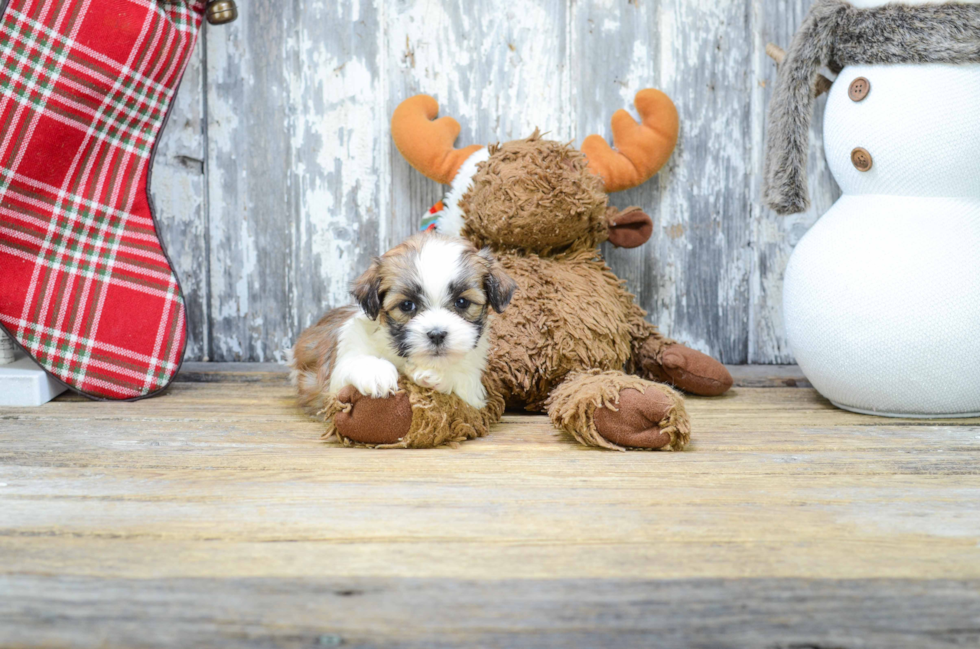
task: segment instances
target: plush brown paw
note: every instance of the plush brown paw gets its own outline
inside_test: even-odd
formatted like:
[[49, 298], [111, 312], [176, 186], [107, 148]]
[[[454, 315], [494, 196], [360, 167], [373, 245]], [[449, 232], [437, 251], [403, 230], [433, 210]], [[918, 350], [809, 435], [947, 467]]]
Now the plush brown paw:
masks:
[[680, 344], [673, 343], [656, 353], [644, 354], [642, 366], [650, 378], [670, 384], [689, 393], [704, 396], [718, 396], [732, 387], [733, 378], [724, 365], [711, 357]]
[[690, 393], [705, 396], [716, 396], [722, 394], [732, 387], [733, 381], [732, 376], [722, 363], [707, 355], [679, 344], [675, 344], [667, 347], [662, 353], [661, 362], [665, 372], [670, 378], [673, 385]]
[[397, 442], [409, 433], [413, 416], [409, 396], [406, 392], [398, 392], [389, 397], [377, 399], [364, 396], [352, 386], [347, 386], [338, 393], [337, 400], [346, 408], [334, 415], [334, 424], [338, 433], [343, 437], [362, 444], [392, 444]]
[[661, 424], [667, 419], [675, 400], [670, 395], [650, 387], [644, 392], [631, 388], [621, 390], [617, 411], [602, 406], [595, 410], [594, 419], [596, 430], [607, 440], [624, 447], [655, 449], [663, 448], [671, 442], [671, 436], [663, 430]]

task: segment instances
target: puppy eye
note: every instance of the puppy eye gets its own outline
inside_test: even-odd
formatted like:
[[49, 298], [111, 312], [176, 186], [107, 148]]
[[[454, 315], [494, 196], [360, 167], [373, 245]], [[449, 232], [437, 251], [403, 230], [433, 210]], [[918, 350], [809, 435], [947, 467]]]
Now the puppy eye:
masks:
[[455, 307], [460, 310], [465, 310], [470, 306], [471, 302], [465, 298], [461, 297], [456, 299], [455, 303]]
[[399, 309], [405, 313], [409, 313], [413, 312], [416, 308], [415, 302], [409, 300], [405, 300], [399, 304]]

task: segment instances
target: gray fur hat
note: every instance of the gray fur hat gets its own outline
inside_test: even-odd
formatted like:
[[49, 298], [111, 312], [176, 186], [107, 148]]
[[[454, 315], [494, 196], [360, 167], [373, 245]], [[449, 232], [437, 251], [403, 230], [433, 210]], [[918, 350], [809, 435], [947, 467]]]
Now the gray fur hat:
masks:
[[769, 110], [763, 197], [767, 205], [781, 215], [805, 211], [809, 206], [806, 165], [809, 145], [809, 132], [815, 94], [814, 87], [821, 67], [825, 66], [835, 73], [847, 65], [902, 63], [980, 63], [980, 4], [940, 4], [915, 6], [892, 4], [861, 10], [842, 0], [816, 0], [795, 37], [779, 69]]

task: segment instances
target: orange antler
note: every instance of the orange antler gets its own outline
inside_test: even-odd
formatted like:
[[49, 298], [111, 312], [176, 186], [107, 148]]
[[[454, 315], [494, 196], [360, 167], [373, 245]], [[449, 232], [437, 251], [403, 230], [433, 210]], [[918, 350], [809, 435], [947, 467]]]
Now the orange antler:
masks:
[[581, 145], [581, 151], [588, 157], [590, 170], [603, 178], [606, 192], [615, 192], [631, 188], [641, 184], [656, 174], [669, 158], [676, 145], [679, 127], [678, 113], [673, 103], [667, 95], [655, 89], [645, 89], [637, 93], [634, 102], [643, 123], [637, 124], [627, 111], [620, 109], [612, 116], [612, 127], [615, 150], [599, 135], [589, 135]]
[[463, 149], [455, 149], [453, 145], [460, 131], [460, 124], [450, 116], [435, 119], [438, 112], [438, 103], [429, 95], [417, 95], [403, 101], [394, 112], [391, 123], [392, 137], [398, 149], [406, 160], [422, 174], [442, 184], [450, 184], [459, 168], [470, 155], [483, 147], [473, 144]]

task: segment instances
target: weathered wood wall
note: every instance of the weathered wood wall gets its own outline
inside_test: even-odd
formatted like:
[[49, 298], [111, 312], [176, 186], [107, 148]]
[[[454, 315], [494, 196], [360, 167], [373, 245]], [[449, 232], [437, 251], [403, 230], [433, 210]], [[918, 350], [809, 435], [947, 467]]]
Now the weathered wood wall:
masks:
[[652, 182], [612, 197], [614, 204], [643, 206], [656, 221], [654, 240], [638, 250], [607, 252], [611, 263], [664, 331], [730, 363], [791, 363], [781, 324], [781, 278], [794, 243], [839, 194], [823, 160], [819, 128], [815, 128], [811, 170], [812, 212], [784, 219], [763, 208], [759, 199], [766, 106], [776, 69], [763, 53], [766, 41], [787, 43], [810, 5], [810, 0], [298, 0], [275, 2], [239, 0], [241, 18], [231, 26], [206, 28], [159, 150], [152, 186], [165, 239], [185, 288], [190, 318], [189, 359], [279, 361], [298, 333], [327, 308], [347, 302], [347, 284], [371, 257], [416, 230], [421, 213], [440, 198], [442, 189], [410, 169], [390, 142], [388, 119], [396, 104], [411, 94], [427, 92], [463, 124], [458, 146], [523, 137], [539, 125], [557, 139], [580, 141], [592, 131], [609, 136], [609, 118], [643, 87], [660, 87], [673, 98], [681, 113], [682, 137], [671, 162]]

